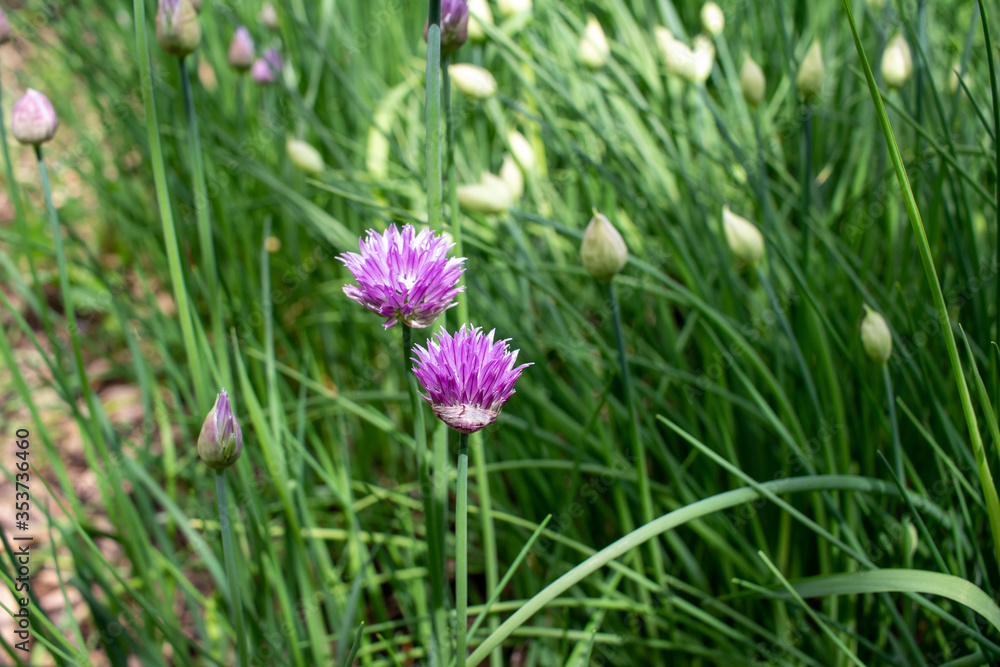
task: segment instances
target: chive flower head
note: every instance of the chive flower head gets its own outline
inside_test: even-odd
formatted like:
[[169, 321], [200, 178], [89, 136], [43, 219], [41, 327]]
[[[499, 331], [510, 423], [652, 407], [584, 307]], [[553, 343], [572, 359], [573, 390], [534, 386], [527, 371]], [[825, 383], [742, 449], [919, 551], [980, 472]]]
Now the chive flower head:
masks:
[[418, 345], [414, 347], [415, 374], [425, 392], [422, 396], [428, 401], [437, 417], [453, 429], [462, 433], [473, 433], [493, 423], [506, 402], [514, 393], [514, 385], [528, 364], [515, 366], [519, 350], [510, 351], [506, 340], [494, 341], [495, 330], [485, 335], [480, 328], [464, 325], [453, 336], [442, 330], [424, 347]]
[[387, 330], [401, 321], [404, 325], [416, 328], [424, 328], [430, 325], [446, 310], [457, 304], [454, 298], [465, 288], [457, 285], [464, 269], [465, 258], [447, 257], [454, 245], [450, 240], [426, 228], [418, 232], [408, 223], [400, 230], [393, 224], [382, 234], [369, 229], [367, 239], [359, 241], [360, 253], [344, 253], [338, 257], [354, 276], [358, 285], [344, 285], [344, 292], [348, 297], [386, 319], [384, 326]]

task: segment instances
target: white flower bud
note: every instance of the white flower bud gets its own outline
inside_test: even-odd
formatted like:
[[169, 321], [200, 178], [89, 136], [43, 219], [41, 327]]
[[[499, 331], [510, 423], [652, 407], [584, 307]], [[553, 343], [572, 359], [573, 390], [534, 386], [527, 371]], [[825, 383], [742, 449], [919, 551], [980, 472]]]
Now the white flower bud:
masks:
[[595, 16], [590, 15], [587, 24], [581, 37], [578, 48], [578, 58], [587, 66], [593, 69], [599, 69], [605, 65], [610, 54], [610, 47], [601, 24]]
[[497, 81], [490, 72], [481, 67], [463, 63], [449, 65], [449, 75], [454, 86], [464, 94], [475, 99], [487, 99], [496, 93], [498, 89]]
[[306, 142], [295, 139], [289, 139], [286, 145], [286, 151], [293, 165], [298, 169], [310, 175], [316, 175], [321, 173], [324, 169], [324, 161], [318, 150]]
[[885, 319], [879, 314], [865, 305], [866, 314], [861, 323], [861, 338], [863, 347], [867, 355], [874, 361], [880, 364], [886, 364], [892, 352], [892, 336]]
[[505, 17], [510, 17], [523, 12], [530, 12], [532, 9], [532, 0], [498, 0], [498, 7], [501, 15]]
[[757, 227], [748, 220], [731, 212], [728, 206], [724, 206], [722, 214], [726, 239], [731, 250], [738, 261], [745, 265], [750, 266], [755, 264], [762, 258], [765, 248], [765, 244], [763, 236]]
[[909, 46], [902, 34], [898, 33], [887, 45], [882, 57], [881, 68], [883, 77], [888, 85], [892, 88], [900, 88], [911, 78], [913, 69], [911, 53]]
[[700, 16], [702, 24], [705, 30], [712, 35], [718, 35], [723, 32], [725, 24], [725, 16], [720, 6], [714, 2], [711, 1], [704, 4], [701, 10]]
[[506, 183], [500, 178], [490, 173], [484, 173], [481, 183], [461, 186], [457, 187], [457, 197], [462, 207], [471, 211], [486, 214], [497, 214], [505, 212], [509, 209], [512, 203], [512, 195]]
[[525, 173], [530, 174], [534, 172], [537, 166], [537, 160], [534, 149], [528, 139], [522, 134], [515, 130], [511, 130], [508, 135], [508, 141], [512, 154]]
[[474, 42], [481, 42], [485, 41], [487, 36], [481, 26], [483, 24], [488, 24], [492, 25], [494, 23], [492, 13], [487, 0], [469, 0], [468, 5], [470, 17], [468, 24], [468, 38]]
[[510, 193], [512, 200], [517, 200], [522, 196], [524, 189], [524, 176], [520, 168], [513, 157], [509, 153], [505, 153], [504, 158], [499, 174], [501, 179], [507, 187]]
[[655, 37], [664, 59], [668, 72], [692, 83], [701, 83], [707, 80], [714, 66], [715, 48], [708, 36], [700, 35], [695, 38], [693, 49], [676, 39], [668, 29], [658, 26], [654, 31]]

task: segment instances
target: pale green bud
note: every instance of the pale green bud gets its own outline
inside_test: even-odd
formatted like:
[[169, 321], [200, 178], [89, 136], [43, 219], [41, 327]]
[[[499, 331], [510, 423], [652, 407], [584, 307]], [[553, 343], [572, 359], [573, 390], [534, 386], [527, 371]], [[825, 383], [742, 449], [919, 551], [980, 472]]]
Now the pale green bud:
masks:
[[863, 347], [867, 355], [876, 363], [885, 364], [891, 356], [892, 348], [892, 335], [884, 318], [865, 304], [866, 313], [861, 324], [861, 338]]
[[310, 175], [316, 175], [321, 173], [324, 169], [324, 161], [318, 150], [311, 145], [303, 141], [295, 139], [289, 139], [286, 145], [286, 151], [293, 165], [298, 169]]
[[585, 230], [580, 250], [582, 263], [585, 269], [593, 276], [599, 280], [607, 282], [623, 269], [628, 259], [628, 250], [624, 240], [618, 231], [607, 218], [594, 209], [593, 216]]
[[740, 82], [742, 92], [748, 104], [755, 106], [759, 105], [765, 97], [766, 93], [766, 81], [765, 76], [761, 68], [752, 58], [749, 54], [745, 54], [740, 72]]
[[763, 256], [765, 249], [765, 244], [763, 236], [757, 227], [748, 220], [736, 214], [732, 213], [728, 206], [723, 206], [723, 215], [724, 230], [727, 243], [737, 260], [743, 264], [749, 266], [755, 265]]
[[509, 209], [512, 203], [512, 194], [504, 180], [490, 173], [484, 173], [480, 183], [460, 186], [457, 189], [457, 195], [460, 205], [470, 211], [487, 214], [497, 214], [505, 212]]
[[468, 24], [468, 38], [474, 42], [482, 42], [486, 40], [486, 34], [481, 26], [483, 24], [488, 24], [492, 25], [494, 23], [492, 13], [489, 5], [488, 0], [469, 0], [468, 5], [470, 17]]
[[532, 9], [532, 0], [498, 0], [498, 7], [501, 15], [505, 17], [510, 17], [525, 12], [530, 12]]
[[508, 134], [508, 142], [513, 156], [527, 174], [533, 173], [537, 166], [537, 158], [533, 147], [528, 139], [522, 134], [515, 130], [511, 130]]
[[497, 81], [491, 73], [482, 67], [464, 63], [449, 65], [449, 75], [454, 86], [464, 94], [475, 99], [487, 99], [496, 93], [498, 89]]
[[578, 49], [578, 58], [587, 66], [593, 69], [599, 69], [605, 65], [610, 54], [610, 47], [601, 24], [595, 16], [590, 15], [587, 24], [581, 37]]
[[710, 35], [718, 35], [723, 32], [725, 25], [725, 16], [723, 11], [719, 5], [711, 1], [704, 4], [701, 10], [700, 16], [703, 27]]
[[805, 99], [812, 99], [820, 93], [825, 75], [825, 66], [823, 60], [821, 47], [818, 40], [814, 40], [807, 52], [799, 68], [796, 81], [799, 92]]
[[524, 189], [525, 182], [521, 169], [514, 159], [509, 153], [505, 153], [504, 158], [499, 174], [501, 179], [507, 187], [512, 199], [516, 201], [522, 196]]
[[882, 74], [887, 84], [892, 88], [900, 88], [911, 78], [913, 69], [911, 53], [909, 46], [902, 34], [897, 33], [887, 46], [882, 56], [881, 67]]

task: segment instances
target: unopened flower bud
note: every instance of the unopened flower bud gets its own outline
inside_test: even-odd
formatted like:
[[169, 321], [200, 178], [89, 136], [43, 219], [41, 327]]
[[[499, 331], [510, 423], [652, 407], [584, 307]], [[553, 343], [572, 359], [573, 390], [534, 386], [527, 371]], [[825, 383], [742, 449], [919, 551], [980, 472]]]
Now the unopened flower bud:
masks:
[[498, 0], [498, 7], [501, 15], [505, 17], [510, 17], [523, 12], [530, 12], [532, 8], [532, 0]]
[[255, 83], [262, 85], [269, 85], [274, 83], [277, 79], [276, 74], [271, 68], [267, 61], [262, 58], [258, 58], [254, 62], [251, 68], [251, 77]]
[[725, 16], [720, 6], [714, 2], [711, 1], [704, 4], [701, 10], [700, 16], [703, 27], [710, 35], [718, 35], [723, 32], [725, 24]]
[[610, 54], [610, 48], [604, 31], [596, 16], [590, 15], [578, 46], [578, 59], [591, 69], [599, 69], [605, 65]]
[[800, 65], [796, 81], [799, 92], [807, 100], [814, 98], [820, 93], [825, 75], [825, 67], [823, 61], [821, 46], [818, 40], [814, 40]]
[[882, 56], [881, 69], [883, 77], [888, 85], [892, 88], [900, 88], [911, 78], [913, 69], [911, 53], [909, 46], [902, 34], [898, 33], [888, 44]]
[[230, 66], [239, 72], [245, 72], [251, 68], [255, 58], [254, 42], [247, 28], [242, 26], [236, 30], [229, 47], [227, 56]]
[[270, 30], [277, 30], [279, 27], [279, 18], [276, 10], [273, 4], [267, 1], [261, 8], [259, 19], [261, 24], [266, 28]]
[[493, 18], [491, 10], [487, 0], [469, 0], [468, 7], [470, 18], [468, 25], [468, 37], [474, 42], [482, 42], [486, 40], [486, 34], [480, 25], [485, 24], [493, 24]]
[[200, 43], [201, 35], [201, 30], [196, 10], [191, 0], [160, 0], [156, 21], [156, 34], [157, 40], [162, 49], [168, 53], [180, 57], [185, 57], [194, 51]]
[[295, 139], [289, 139], [286, 145], [286, 151], [293, 165], [298, 169], [308, 174], [313, 175], [320, 174], [324, 169], [324, 161], [318, 150], [306, 142]]
[[628, 257], [628, 250], [624, 240], [618, 231], [607, 218], [596, 210], [585, 231], [580, 250], [583, 267], [593, 276], [602, 281], [609, 281], [625, 267]]
[[457, 196], [461, 206], [470, 211], [487, 214], [497, 214], [505, 212], [509, 209], [512, 203], [512, 195], [506, 183], [500, 178], [490, 173], [484, 173], [480, 183], [460, 186], [457, 189]]
[[9, 42], [11, 39], [11, 27], [8, 18], [1, 8], [0, 11], [0, 45]]
[[740, 82], [742, 92], [747, 102], [752, 106], [757, 106], [762, 102], [766, 94], [766, 80], [763, 72], [761, 68], [752, 58], [749, 54], [745, 54], [740, 73]]
[[467, 96], [477, 99], [487, 99], [496, 93], [498, 89], [497, 81], [490, 72], [481, 67], [469, 64], [460, 63], [449, 66], [449, 74], [455, 87]]
[[659, 26], [654, 29], [654, 33], [668, 72], [692, 83], [701, 83], [707, 80], [714, 66], [715, 48], [710, 39], [702, 34], [695, 38], [693, 49], [675, 38], [668, 29]]
[[762, 258], [765, 248], [764, 238], [758, 228], [748, 220], [731, 212], [728, 206], [723, 206], [723, 221], [726, 240], [733, 254], [739, 262], [747, 266], [753, 266]]
[[216, 470], [223, 470], [233, 465], [240, 456], [243, 449], [243, 437], [241, 429], [232, 411], [227, 391], [222, 390], [214, 406], [207, 416], [205, 420], [197, 442], [197, 448], [199, 456], [208, 466]]
[[500, 177], [507, 187], [510, 193], [512, 200], [517, 200], [522, 196], [524, 189], [524, 176], [519, 166], [514, 159], [509, 153], [505, 153], [504, 158], [499, 174]]
[[866, 313], [861, 324], [861, 338], [863, 347], [867, 355], [874, 361], [880, 364], [885, 364], [890, 357], [892, 350], [892, 336], [885, 319], [879, 314], [865, 305]]
[[12, 108], [11, 125], [13, 135], [22, 144], [37, 146], [52, 139], [59, 125], [59, 121], [55, 111], [49, 99], [43, 94], [33, 89], [28, 89], [24, 95], [14, 103]]
[[[442, 0], [441, 7], [441, 21], [440, 52], [442, 57], [452, 54], [465, 44], [468, 38], [469, 8], [466, 0]], [[427, 40], [429, 27], [429, 22], [425, 22], [424, 33], [424, 39]]]
[[525, 173], [529, 174], [535, 171], [537, 164], [537, 160], [534, 149], [528, 139], [522, 134], [515, 130], [511, 130], [508, 134], [508, 142], [513, 156]]

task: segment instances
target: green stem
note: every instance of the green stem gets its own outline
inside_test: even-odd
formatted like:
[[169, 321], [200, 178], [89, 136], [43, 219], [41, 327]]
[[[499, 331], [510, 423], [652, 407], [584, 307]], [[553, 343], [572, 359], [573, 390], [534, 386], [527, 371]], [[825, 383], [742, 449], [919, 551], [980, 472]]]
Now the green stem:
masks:
[[439, 552], [437, 535], [439, 531], [434, 504], [433, 487], [429, 468], [427, 464], [427, 445], [423, 406], [412, 365], [412, 329], [402, 323], [403, 351], [407, 385], [411, 403], [418, 463], [418, 477], [420, 482], [426, 528], [426, 534], [431, 584], [431, 596], [433, 611], [431, 618], [431, 636], [428, 643], [431, 665], [436, 664], [442, 636], [442, 629], [446, 627], [444, 611], [444, 574], [443, 554]]
[[888, 415], [890, 426], [893, 450], [893, 463], [896, 475], [902, 485], [905, 480], [903, 453], [898, 428], [895, 405], [894, 392], [890, 372], [889, 374], [888, 364], [884, 364], [882, 369], [887, 401]]
[[803, 267], [808, 265], [811, 241], [811, 229], [808, 219], [811, 201], [812, 161], [812, 111], [810, 103], [806, 100], [805, 105], [803, 128], [803, 153], [801, 205], [800, 211], [803, 237]]
[[[638, 485], [643, 523], [649, 523], [655, 518], [648, 475], [645, 446], [639, 431], [639, 421], [637, 407], [635, 403], [632, 383], [625, 343], [621, 314], [613, 283], [608, 281], [608, 296], [614, 323], [621, 372], [624, 388], [626, 405], [629, 412], [629, 432], [638, 467]], [[660, 548], [657, 543], [652, 543], [650, 549], [653, 565], [660, 585], [666, 587], [666, 577]]]
[[224, 471], [216, 471], [215, 476], [220, 524], [220, 530], [222, 535], [224, 556], [230, 591], [230, 599], [232, 607], [232, 618], [235, 628], [237, 649], [241, 667], [248, 667], [248, 660], [244, 620], [239, 581], [237, 575], [235, 556], [232, 540], [228, 507], [226, 496]]
[[456, 512], [456, 597], [457, 619], [457, 650], [458, 664], [464, 667], [466, 654], [466, 636], [468, 628], [468, 569], [467, 565], [468, 551], [468, 449], [469, 435], [463, 432], [460, 437], [460, 443], [458, 459]]
[[81, 389], [95, 426], [95, 438], [102, 438], [97, 416], [93, 409], [93, 396], [87, 380], [84, 362], [82, 354], [69, 275], [58, 217], [52, 198], [50, 180], [40, 145], [36, 145], [35, 150], [50, 227], [52, 233], [57, 262], [60, 287], [66, 323], [70, 338]]
[[[5, 120], [0, 112], [0, 142], [2, 146], [5, 165], [9, 196], [13, 203], [15, 217], [22, 239], [24, 254], [28, 264], [36, 299], [36, 310], [51, 340], [55, 340], [51, 327], [48, 309], [42, 306], [45, 302], [42, 283], [38, 279], [33, 256], [30, 250], [29, 238], [30, 232], [21, 204], [19, 189], [15, 179], [7, 141]], [[0, 111], [2, 111], [2, 82], [0, 82]], [[61, 361], [57, 357], [57, 364]]]
[[216, 361], [219, 365], [223, 383], [231, 383], [231, 374], [226, 346], [226, 338], [222, 320], [222, 301], [218, 283], [218, 277], [209, 208], [204, 160], [200, 143], [197, 116], [186, 58], [179, 58], [182, 91], [188, 128], [190, 157], [192, 166], [196, 216], [201, 250], [202, 266], [205, 276], [215, 350]]
[[430, 228], [437, 231], [442, 229], [443, 216], [441, 116], [441, 91], [440, 26], [433, 21], [434, 5], [436, 5], [440, 17], [440, 1], [432, 2], [431, 23], [428, 32], [428, 44], [426, 70], [426, 162], [428, 221]]
[[199, 406], [207, 411], [211, 403], [202, 369], [200, 351], [196, 344], [175, 226], [173, 218], [162, 150], [158, 128], [145, 17], [145, 3], [141, 0], [133, 0], [136, 31], [137, 52], [140, 59], [140, 74], [156, 195], [158, 203], [172, 284], [185, 351]]

